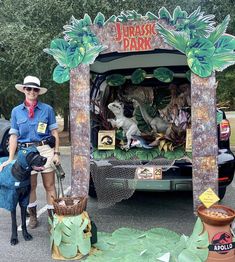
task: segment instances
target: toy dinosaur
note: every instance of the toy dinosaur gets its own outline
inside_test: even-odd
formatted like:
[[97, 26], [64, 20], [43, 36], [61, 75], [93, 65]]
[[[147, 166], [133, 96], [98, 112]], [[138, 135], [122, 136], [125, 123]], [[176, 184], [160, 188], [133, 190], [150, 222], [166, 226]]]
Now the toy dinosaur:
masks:
[[109, 121], [113, 127], [122, 128], [124, 133], [125, 133], [127, 140], [127, 144], [122, 147], [125, 148], [127, 151], [130, 147], [131, 143], [132, 135], [139, 135], [141, 134], [139, 128], [138, 130], [137, 124], [132, 118], [128, 118], [124, 116], [124, 106], [121, 102], [117, 101], [111, 102], [113, 103], [108, 104], [108, 108], [112, 111], [115, 116], [116, 119], [107, 119], [108, 123]]

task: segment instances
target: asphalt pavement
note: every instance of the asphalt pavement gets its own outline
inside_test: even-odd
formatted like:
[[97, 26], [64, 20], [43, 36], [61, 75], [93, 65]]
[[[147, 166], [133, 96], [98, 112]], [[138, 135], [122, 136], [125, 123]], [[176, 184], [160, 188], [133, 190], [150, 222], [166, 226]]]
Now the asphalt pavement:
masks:
[[[163, 227], [181, 234], [190, 235], [192, 231], [196, 218], [193, 212], [193, 206], [192, 193], [188, 192], [174, 193], [149, 193], [137, 192], [129, 199], [121, 202], [112, 207], [104, 209], [98, 209], [98, 203], [96, 199], [89, 198], [88, 205], [88, 212], [97, 225], [99, 231], [111, 232], [121, 227], [130, 227], [145, 230], [155, 227]], [[38, 228], [29, 231], [33, 236], [33, 241], [25, 242], [19, 230], [19, 244], [12, 247], [9, 243], [11, 228], [10, 213], [0, 208], [0, 262], [7, 262], [11, 261], [18, 262], [45, 262], [54, 261], [51, 257], [49, 235], [47, 230], [48, 224], [47, 219], [45, 195], [41, 178], [39, 175], [37, 192], [38, 198], [38, 206], [39, 220], [40, 224]], [[69, 147], [61, 148], [62, 156], [62, 165], [66, 173], [66, 177], [63, 184], [66, 192], [69, 193], [70, 189], [70, 179], [71, 167], [70, 162], [71, 160]], [[222, 203], [235, 209], [235, 182], [228, 189], [225, 197]], [[17, 217], [20, 225], [20, 216], [18, 211]]]

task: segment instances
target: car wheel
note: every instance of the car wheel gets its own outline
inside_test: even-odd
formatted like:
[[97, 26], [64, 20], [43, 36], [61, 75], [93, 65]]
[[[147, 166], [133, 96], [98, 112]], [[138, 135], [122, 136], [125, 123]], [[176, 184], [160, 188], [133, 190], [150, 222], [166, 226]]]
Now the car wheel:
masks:
[[226, 187], [220, 187], [219, 190], [219, 197], [221, 201], [224, 197], [226, 193]]
[[97, 198], [97, 193], [96, 192], [94, 183], [91, 175], [90, 174], [89, 189], [89, 193], [88, 191], [89, 196], [93, 198]]
[[2, 142], [2, 148], [5, 155], [9, 155], [9, 139], [10, 135], [9, 135], [8, 131], [7, 131], [4, 136]]

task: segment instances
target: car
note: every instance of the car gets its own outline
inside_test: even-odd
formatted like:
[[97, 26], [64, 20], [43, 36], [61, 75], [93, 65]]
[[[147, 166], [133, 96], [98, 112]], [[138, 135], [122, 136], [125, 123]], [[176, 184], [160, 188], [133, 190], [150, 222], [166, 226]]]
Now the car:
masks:
[[[106, 129], [114, 129], [106, 119], [114, 118], [114, 116], [107, 106], [112, 102], [116, 100], [124, 100], [124, 113], [126, 117], [133, 117], [136, 109], [132, 100], [128, 100], [127, 97], [137, 99], [147, 99], [153, 95], [158, 94], [158, 104], [168, 100], [168, 104], [163, 104], [159, 111], [165, 112], [167, 107], [174, 96], [171, 83], [162, 83], [154, 77], [153, 70], [164, 67], [173, 72], [174, 78], [172, 83], [176, 86], [177, 97], [184, 99], [181, 105], [182, 116], [187, 118], [186, 124], [190, 125], [191, 117], [191, 101], [185, 101], [191, 99], [190, 92], [184, 90], [183, 86], [190, 86], [190, 82], [186, 77], [189, 70], [185, 56], [181, 53], [176, 51], [153, 50], [148, 52], [116, 53], [107, 54], [99, 56], [91, 67], [92, 79], [90, 96], [91, 100], [91, 173], [89, 196], [96, 197], [96, 193], [105, 195], [105, 190], [113, 191], [123, 190], [124, 194], [129, 191], [134, 192], [135, 190], [148, 191], [188, 191], [192, 190], [192, 157], [189, 152], [182, 156], [175, 154], [175, 158], [171, 156], [172, 143], [174, 148], [178, 148], [174, 142], [181, 137], [175, 136], [175, 141], [173, 139], [164, 144], [160, 145], [161, 151], [156, 158], [149, 159], [145, 154], [151, 155], [149, 151], [139, 151], [140, 158], [133, 157], [135, 148], [129, 148], [126, 152], [121, 150], [121, 143], [126, 140], [120, 137], [120, 133], [116, 132], [116, 148], [119, 144], [119, 148], [112, 154], [112, 150], [98, 150], [98, 137], [99, 131]], [[231, 132], [229, 122], [224, 111], [218, 108], [217, 113], [218, 135], [218, 169], [219, 175], [218, 182], [220, 199], [224, 198], [227, 186], [232, 182], [234, 176], [235, 166], [235, 158], [230, 148], [230, 136]], [[133, 143], [143, 147], [149, 146], [149, 141], [153, 143], [149, 137], [153, 132], [148, 131], [149, 126], [142, 124], [149, 119], [143, 117], [143, 111], [141, 111], [141, 103], [137, 103], [140, 110], [134, 115], [138, 122], [140, 128], [142, 126], [141, 134], [145, 133], [145, 137], [140, 137]], [[140, 70], [144, 70], [144, 76], [140, 85], [131, 83], [134, 77], [139, 75], [139, 80], [141, 77]], [[136, 175], [142, 167], [148, 167], [144, 174], [149, 178], [136, 179]], [[151, 179], [151, 172], [160, 172], [160, 179]], [[139, 91], [141, 86], [146, 89], [151, 86], [153, 91], [146, 93]], [[145, 104], [150, 108], [152, 101]], [[173, 106], [170, 114], [174, 115], [174, 110]], [[171, 92], [170, 101], [167, 91]], [[181, 136], [185, 139], [183, 142], [185, 147], [186, 137]], [[128, 154], [128, 160], [123, 156]], [[161, 140], [160, 134], [156, 139]], [[165, 156], [170, 156], [170, 159], [166, 159]], [[128, 198], [125, 195], [122, 199]], [[128, 88], [128, 84], [133, 86]], [[157, 109], [152, 107], [153, 111]]]
[[11, 125], [10, 126], [10, 121], [6, 120], [7, 119], [0, 118], [0, 151], [4, 153], [4, 155], [9, 155], [9, 132]]

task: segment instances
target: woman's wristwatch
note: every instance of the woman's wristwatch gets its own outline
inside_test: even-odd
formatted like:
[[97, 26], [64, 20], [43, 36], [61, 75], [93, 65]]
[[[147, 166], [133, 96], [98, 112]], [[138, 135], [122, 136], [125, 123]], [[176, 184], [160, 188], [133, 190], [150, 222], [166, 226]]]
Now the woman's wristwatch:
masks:
[[60, 152], [56, 151], [55, 150], [54, 155], [56, 155], [60, 156]]

